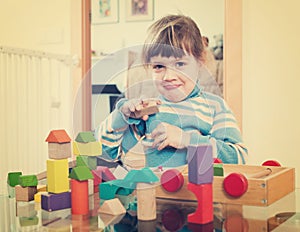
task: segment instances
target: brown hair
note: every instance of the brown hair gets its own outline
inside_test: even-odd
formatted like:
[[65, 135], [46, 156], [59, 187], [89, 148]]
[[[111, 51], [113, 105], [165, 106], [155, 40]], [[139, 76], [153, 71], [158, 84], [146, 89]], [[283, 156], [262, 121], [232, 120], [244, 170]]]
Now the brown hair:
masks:
[[193, 55], [197, 59], [202, 59], [203, 47], [202, 38], [201, 33], [197, 25], [190, 17], [182, 15], [169, 15], [160, 19], [151, 25], [148, 30], [148, 36], [143, 47], [142, 59], [146, 65], [150, 62], [151, 57], [160, 55], [166, 57], [174, 56], [175, 57], [182, 57], [186, 51], [189, 55]]

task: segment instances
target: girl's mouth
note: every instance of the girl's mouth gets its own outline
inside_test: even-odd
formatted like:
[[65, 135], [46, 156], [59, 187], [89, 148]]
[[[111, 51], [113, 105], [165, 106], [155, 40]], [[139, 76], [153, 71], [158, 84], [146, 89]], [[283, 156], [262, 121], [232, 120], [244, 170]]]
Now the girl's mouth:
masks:
[[179, 84], [164, 84], [162, 85], [165, 89], [170, 90], [171, 90], [179, 88], [181, 85]]

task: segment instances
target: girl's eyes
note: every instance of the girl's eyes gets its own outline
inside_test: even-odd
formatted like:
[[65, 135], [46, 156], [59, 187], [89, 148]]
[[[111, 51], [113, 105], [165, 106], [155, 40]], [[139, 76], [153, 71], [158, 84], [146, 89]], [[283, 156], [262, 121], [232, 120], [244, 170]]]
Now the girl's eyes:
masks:
[[[156, 65], [152, 65], [153, 70], [154, 70], [158, 71], [166, 68], [166, 66], [161, 64], [154, 64]], [[176, 67], [174, 68], [180, 68], [186, 65], [186, 63], [181, 61], [177, 61], [179, 62], [175, 62], [174, 66]]]
[[165, 66], [160, 64], [155, 64], [157, 65], [152, 65], [152, 69], [156, 71], [157, 71], [161, 70], [165, 68]]
[[178, 68], [182, 67], [186, 64], [185, 63], [180, 61], [175, 63], [175, 67]]

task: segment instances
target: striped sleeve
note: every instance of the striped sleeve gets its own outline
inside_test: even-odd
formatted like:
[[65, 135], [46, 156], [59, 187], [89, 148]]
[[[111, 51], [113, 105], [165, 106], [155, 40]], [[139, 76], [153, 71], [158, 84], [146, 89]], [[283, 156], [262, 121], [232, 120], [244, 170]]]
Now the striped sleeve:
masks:
[[[126, 120], [124, 116], [119, 110], [121, 104], [125, 102], [122, 99], [117, 105], [115, 110], [103, 121], [97, 129], [95, 134], [97, 139], [102, 143], [102, 149], [104, 157], [109, 157], [113, 159], [117, 158], [119, 153], [119, 148], [123, 140], [125, 133], [127, 138], [133, 138], [136, 136], [130, 127], [134, 124], [138, 124], [140, 120], [134, 119]], [[127, 143], [127, 147], [128, 151], [131, 147], [128, 147], [128, 142]], [[133, 134], [129, 137], [128, 134]], [[133, 142], [129, 144], [135, 144]]]
[[240, 164], [245, 164], [247, 156], [247, 149], [242, 141], [242, 137], [235, 118], [232, 112], [223, 99], [214, 95], [207, 94], [206, 97], [207, 104], [211, 111], [212, 122], [212, 126], [208, 134], [204, 135], [200, 133], [192, 133], [191, 138], [191, 144], [199, 144], [208, 143], [212, 145], [213, 149], [213, 154], [215, 158], [222, 159], [223, 163]]

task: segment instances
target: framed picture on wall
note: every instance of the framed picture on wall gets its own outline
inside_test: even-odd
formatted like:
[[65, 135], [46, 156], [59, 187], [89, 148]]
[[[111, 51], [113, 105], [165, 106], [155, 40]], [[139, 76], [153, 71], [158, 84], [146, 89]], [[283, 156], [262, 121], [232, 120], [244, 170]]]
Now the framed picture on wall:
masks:
[[153, 10], [154, 6], [154, 0], [125, 0], [126, 2], [125, 11], [126, 9], [126, 21], [149, 21], [153, 20], [154, 15]]
[[119, 0], [91, 0], [92, 20], [92, 24], [100, 24], [113, 23], [117, 23], [119, 20]]

